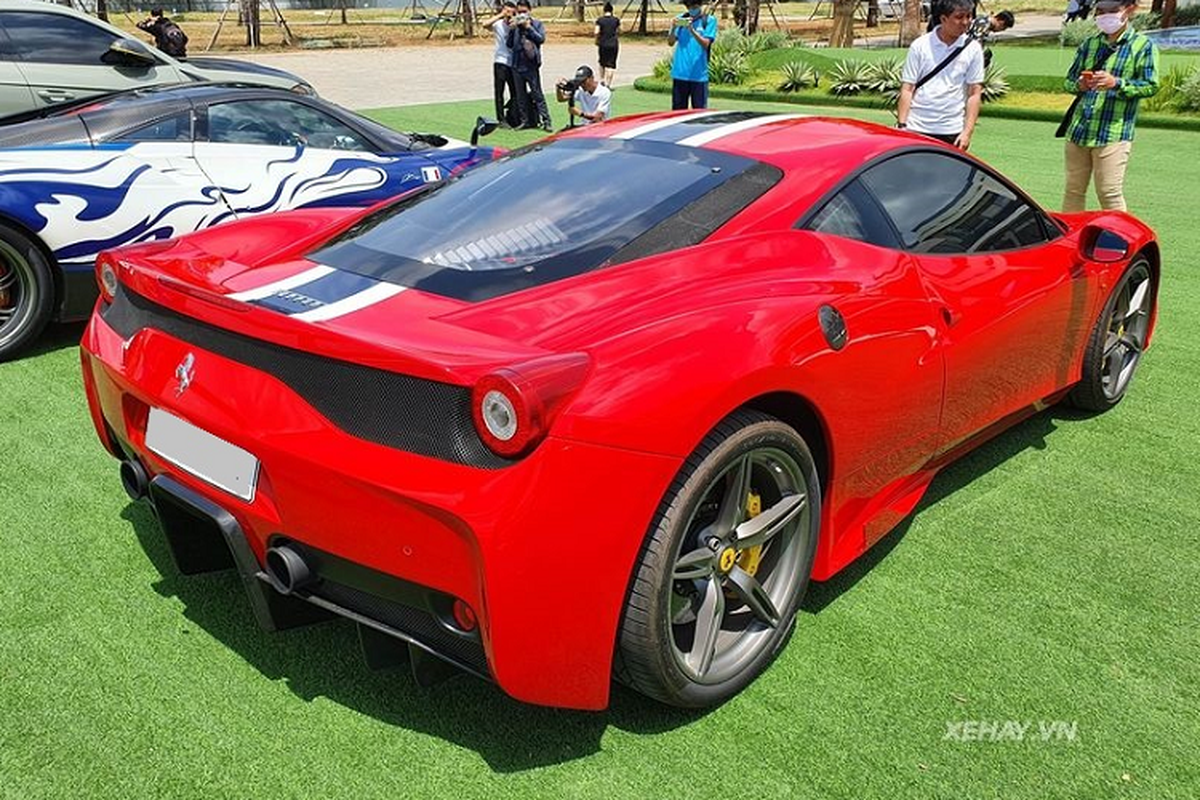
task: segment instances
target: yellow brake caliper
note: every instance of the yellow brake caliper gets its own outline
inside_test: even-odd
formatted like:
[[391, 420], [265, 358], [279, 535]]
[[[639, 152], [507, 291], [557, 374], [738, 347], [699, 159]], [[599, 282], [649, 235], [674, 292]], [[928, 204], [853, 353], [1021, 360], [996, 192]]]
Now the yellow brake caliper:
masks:
[[[751, 576], [755, 575], [759, 567], [762, 556], [762, 545], [757, 545], [742, 552], [739, 556], [737, 562], [738, 566]], [[747, 518], [754, 518], [762, 512], [762, 503], [760, 495], [751, 491], [748, 496], [746, 506]]]

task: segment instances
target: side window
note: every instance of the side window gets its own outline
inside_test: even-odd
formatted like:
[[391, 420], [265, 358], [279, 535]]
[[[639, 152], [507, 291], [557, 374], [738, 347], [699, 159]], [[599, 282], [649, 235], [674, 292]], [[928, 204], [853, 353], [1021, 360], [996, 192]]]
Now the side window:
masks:
[[191, 142], [191, 111], [185, 111], [175, 115], [126, 132], [110, 140], [116, 142]]
[[855, 180], [837, 193], [815, 214], [806, 227], [815, 231], [839, 236], [885, 247], [898, 247], [894, 232], [881, 212], [878, 205], [869, 195], [859, 181]]
[[19, 59], [30, 62], [102, 66], [101, 59], [117, 36], [87, 21], [57, 14], [20, 11], [4, 11], [0, 17], [9, 36], [11, 52]]
[[283, 100], [237, 101], [210, 106], [208, 110], [208, 139], [215, 143], [280, 145], [287, 146], [302, 144], [315, 148], [353, 150], [362, 151], [371, 149], [359, 134], [333, 117], [301, 103]]
[[898, 230], [903, 247], [915, 252], [936, 253], [960, 253], [1001, 251], [1030, 246], [1046, 241], [1039, 211], [990, 174], [963, 160], [947, 155], [926, 152], [904, 154], [890, 159], [866, 171], [861, 179], [882, 206]]

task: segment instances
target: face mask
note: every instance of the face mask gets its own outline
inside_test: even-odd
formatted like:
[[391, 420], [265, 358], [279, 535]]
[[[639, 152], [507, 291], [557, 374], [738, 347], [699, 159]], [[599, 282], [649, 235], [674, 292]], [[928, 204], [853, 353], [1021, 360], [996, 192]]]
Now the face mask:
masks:
[[1120, 12], [1100, 15], [1095, 17], [1095, 22], [1100, 31], [1107, 35], [1115, 34], [1124, 24], [1124, 17]]
[[694, 8], [688, 9], [688, 13], [691, 17], [696, 18], [700, 17], [701, 12], [701, 8]]

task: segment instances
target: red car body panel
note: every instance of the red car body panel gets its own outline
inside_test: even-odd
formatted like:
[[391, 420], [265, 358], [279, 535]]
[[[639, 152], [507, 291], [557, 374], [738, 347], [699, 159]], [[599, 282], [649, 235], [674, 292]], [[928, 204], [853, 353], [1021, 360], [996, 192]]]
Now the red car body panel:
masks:
[[[857, 122], [812, 118], [756, 127], [704, 144], [782, 168], [784, 178], [698, 245], [616, 265], [475, 303], [409, 290], [336, 320], [305, 322], [226, 298], [315, 267], [303, 254], [372, 211], [312, 210], [227, 225], [170, 242], [117, 251], [123, 287], [173, 312], [252, 339], [336, 360], [467, 388], [498, 368], [553, 354], [586, 353], [587, 376], [532, 453], [500, 469], [483, 469], [384, 446], [341, 431], [291, 387], [275, 376], [150, 327], [124, 339], [97, 311], [84, 334], [82, 360], [88, 400], [98, 432], [113, 455], [135, 455], [151, 474], [167, 473], [233, 514], [261, 564], [269, 537], [281, 534], [391, 575], [461, 598], [476, 611], [490, 674], [508, 694], [531, 703], [596, 709], [608, 702], [611, 662], [627, 587], [650, 521], [685, 458], [720, 420], [738, 408], [791, 409], [815, 422], [825, 504], [813, 578], [827, 580], [911, 512], [941, 463], [1077, 382], [1086, 337], [1127, 260], [1103, 263], [1084, 258], [1079, 239], [1098, 226], [1121, 234], [1136, 252], [1157, 254], [1150, 229], [1125, 214], [1061, 216], [1065, 234], [1043, 247], [977, 256], [929, 257], [791, 228], [797, 219], [862, 164], [899, 148], [929, 145], [926, 139]], [[152, 404], [252, 452], [263, 464], [254, 501], [243, 502], [160, 459], [144, 445], [146, 414]], [[573, 138], [617, 136], [687, 115], [647, 115], [565, 134]], [[824, 304], [836, 305], [852, 335], [850, 347], [835, 351], [817, 321]], [[175, 391], [177, 365], [192, 353], [196, 378], [185, 395]]]

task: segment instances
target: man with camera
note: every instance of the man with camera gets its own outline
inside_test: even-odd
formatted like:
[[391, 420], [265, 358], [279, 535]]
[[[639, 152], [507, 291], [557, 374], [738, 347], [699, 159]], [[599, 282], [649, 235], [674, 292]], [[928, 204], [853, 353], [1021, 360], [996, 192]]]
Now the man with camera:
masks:
[[597, 80], [592, 69], [586, 65], [581, 65], [577, 70], [573, 80], [560, 82], [560, 86], [566, 91], [571, 93], [570, 97], [571, 103], [569, 110], [572, 126], [578, 117], [584, 125], [600, 122], [610, 116], [611, 98], [611, 91]]
[[943, 0], [939, 8], [941, 15], [935, 30], [916, 39], [910, 47], [903, 69], [897, 113], [897, 127], [910, 129], [966, 150], [969, 146], [980, 108], [984, 75], [984, 56], [976, 35], [967, 35], [974, 21], [972, 0]]
[[517, 0], [515, 13], [510, 21], [507, 42], [514, 55], [515, 84], [516, 88], [516, 104], [521, 115], [521, 128], [541, 128], [546, 131], [552, 131], [553, 127], [541, 84], [540, 70], [542, 63], [541, 48], [546, 39], [544, 23], [531, 16], [529, 0]]
[[[483, 27], [492, 30], [494, 38], [493, 78], [495, 109], [495, 118], [503, 125], [511, 127], [519, 123], [515, 106], [516, 89], [513, 68], [513, 53], [508, 43], [509, 22], [516, 13], [516, 5], [514, 0], [504, 0], [497, 7], [497, 13], [483, 23]], [[506, 113], [505, 89], [512, 106], [510, 113]]]
[[155, 47], [164, 53], [175, 58], [182, 59], [186, 58], [186, 49], [188, 37], [177, 24], [164, 14], [162, 8], [155, 8], [151, 10], [149, 18], [135, 24], [137, 28], [152, 35], [155, 41]]
[[717, 35], [718, 23], [714, 16], [703, 13], [701, 0], [684, 0], [687, 9], [686, 13], [675, 18], [668, 36], [668, 44], [675, 48], [672, 58], [671, 71], [673, 85], [672, 96], [672, 110], [688, 109], [689, 101], [692, 108], [699, 109], [707, 107], [709, 78], [708, 59], [710, 49]]

